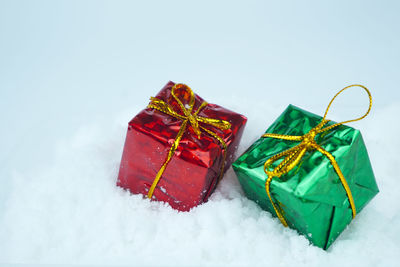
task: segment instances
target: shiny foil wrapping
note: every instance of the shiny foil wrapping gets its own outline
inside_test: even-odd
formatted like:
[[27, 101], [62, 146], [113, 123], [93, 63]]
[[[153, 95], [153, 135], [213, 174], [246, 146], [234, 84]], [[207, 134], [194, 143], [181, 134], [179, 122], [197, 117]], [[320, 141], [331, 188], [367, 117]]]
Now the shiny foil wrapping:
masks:
[[[172, 208], [182, 211], [186, 211], [206, 201], [217, 185], [223, 162], [223, 149], [220, 143], [212, 137], [204, 133], [198, 138], [190, 124], [184, 133], [174, 154], [157, 185], [151, 199], [169, 203]], [[135, 194], [147, 195], [157, 173], [164, 162], [173, 142], [179, 131], [182, 121], [171, 116], [154, 109], [146, 108], [134, 117], [129, 123], [118, 177], [117, 184]], [[231, 123], [231, 129], [222, 130], [206, 124], [202, 126], [213, 132], [223, 139], [227, 146], [226, 160], [223, 172], [227, 170], [232, 163], [247, 120], [244, 116], [214, 104], [208, 104], [197, 114], [200, 116], [225, 120]], [[170, 104], [176, 112], [182, 113], [171, 95], [171, 89], [175, 84], [170, 81], [155, 97]], [[204, 100], [195, 94], [194, 112]], [[177, 96], [186, 106], [187, 96], [183, 94]]]
[[[352, 211], [345, 191], [329, 159], [317, 151], [313, 150], [307, 152], [297, 166], [288, 173], [279, 178], [274, 177], [270, 186], [272, 197], [282, 210], [289, 227], [296, 229], [315, 245], [324, 249], [328, 248], [352, 220]], [[333, 129], [316, 136], [315, 140], [320, 146], [332, 154], [335, 158], [350, 187], [358, 214], [373, 197], [379, 192], [365, 145], [360, 132], [353, 128], [341, 125]], [[265, 189], [265, 184], [268, 177], [264, 171], [264, 164], [267, 159], [298, 144], [298, 142], [268, 138], [260, 138], [239, 157], [233, 164], [233, 168], [246, 195], [266, 210], [276, 215]], [[318, 124], [322, 118], [290, 104], [277, 120], [265, 132], [288, 135], [303, 135]], [[274, 162], [273, 167], [277, 166], [280, 162]], [[326, 125], [331, 125], [335, 122], [330, 122]]]

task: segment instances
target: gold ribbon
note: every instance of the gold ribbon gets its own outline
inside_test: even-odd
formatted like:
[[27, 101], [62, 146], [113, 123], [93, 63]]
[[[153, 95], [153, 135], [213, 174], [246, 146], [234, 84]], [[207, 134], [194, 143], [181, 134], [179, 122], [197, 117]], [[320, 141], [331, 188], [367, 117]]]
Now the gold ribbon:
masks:
[[[307, 133], [301, 136], [296, 136], [267, 133], [261, 137], [266, 137], [301, 142], [301, 143], [293, 147], [273, 156], [266, 161], [264, 165], [264, 171], [269, 176], [265, 184], [266, 191], [270, 201], [276, 213], [282, 224], [286, 227], [287, 223], [283, 215], [283, 211], [272, 199], [270, 191], [270, 185], [273, 177], [280, 177], [294, 168], [301, 160], [307, 151], [313, 150], [317, 150], [327, 157], [330, 161], [342, 184], [345, 190], [350, 203], [353, 219], [356, 215], [356, 209], [350, 188], [337, 163], [333, 155], [325, 150], [314, 140], [316, 135], [331, 130], [331, 129], [343, 124], [360, 120], [366, 117], [370, 112], [372, 105], [372, 97], [370, 92], [364, 85], [355, 84], [346, 87], [339, 91], [331, 100], [326, 110], [321, 122]], [[324, 125], [329, 122], [326, 117], [332, 103], [339, 94], [350, 87], [361, 87], [367, 92], [369, 99], [369, 107], [366, 113], [362, 116], [358, 118], [334, 124], [330, 126], [323, 128]], [[272, 163], [283, 158], [283, 160], [271, 171], [268, 170]]]
[[[190, 87], [184, 84], [176, 84], [172, 87], [171, 94], [176, 101], [183, 114], [183, 115], [177, 113], [171, 105], [158, 98], [151, 97], [151, 101], [147, 107], [148, 108], [152, 108], [169, 115], [182, 121], [182, 123], [173, 143], [164, 162], [158, 172], [149, 190], [147, 197], [151, 199], [152, 195], [168, 164], [172, 158], [189, 123], [199, 139], [200, 139], [202, 133], [205, 133], [216, 139], [220, 143], [223, 148], [223, 160], [219, 177], [218, 176], [217, 185], [223, 174], [227, 152], [226, 150], [227, 146], [223, 139], [213, 132], [200, 125], [199, 123], [207, 124], [222, 130], [230, 129], [231, 125], [228, 121], [199, 116], [198, 113], [209, 103], [203, 101], [198, 109], [194, 113], [193, 111], [195, 100], [195, 96]], [[176, 96], [175, 91], [179, 89], [184, 89], [189, 95], [189, 104], [184, 106], [180, 99]]]

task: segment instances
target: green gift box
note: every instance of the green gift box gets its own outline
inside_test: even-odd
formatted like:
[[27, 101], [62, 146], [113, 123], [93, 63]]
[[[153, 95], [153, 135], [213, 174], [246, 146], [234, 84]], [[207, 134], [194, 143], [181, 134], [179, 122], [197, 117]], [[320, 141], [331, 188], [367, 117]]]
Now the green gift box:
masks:
[[[262, 137], [247, 149], [233, 164], [233, 168], [247, 197], [259, 204], [262, 208], [279, 217], [277, 213], [281, 212], [287, 225], [301, 233], [315, 245], [324, 249], [328, 248], [352, 220], [355, 214], [360, 212], [373, 197], [379, 192], [364, 142], [360, 131], [345, 125], [339, 125], [315, 135], [315, 143], [323, 149], [308, 149], [298, 160], [287, 173], [283, 173], [280, 177], [271, 177], [270, 184], [266, 185], [268, 176], [263, 167], [267, 160], [276, 157], [299, 144], [301, 141], [284, 140], [277, 138]], [[303, 136], [320, 123], [324, 118], [301, 109], [290, 104], [277, 120], [265, 132], [288, 136]], [[354, 203], [352, 204], [343, 184], [329, 157], [325, 155], [320, 151], [325, 151], [334, 157], [346, 181]], [[281, 160], [277, 160], [271, 164], [271, 168], [282, 167]], [[336, 123], [329, 121], [323, 124], [327, 129]], [[285, 155], [281, 159], [288, 161], [294, 161], [291, 157], [283, 159]], [[269, 189], [271, 200], [267, 194]]]

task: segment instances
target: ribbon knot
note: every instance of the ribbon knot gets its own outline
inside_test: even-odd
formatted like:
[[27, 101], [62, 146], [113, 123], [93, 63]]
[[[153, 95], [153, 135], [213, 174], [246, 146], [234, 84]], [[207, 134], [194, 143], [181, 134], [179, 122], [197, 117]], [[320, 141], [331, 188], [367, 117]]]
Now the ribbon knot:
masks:
[[199, 127], [197, 116], [190, 113], [190, 114], [187, 115], [187, 117], [192, 127], [192, 128], [196, 134], [198, 138], [199, 139], [200, 139], [201, 133], [201, 131]]
[[302, 142], [307, 148], [311, 146], [313, 145], [311, 144], [315, 144], [315, 140], [314, 139], [317, 133], [316, 133], [315, 129], [313, 129], [308, 132], [308, 133], [303, 136], [303, 140]]
[[[226, 152], [227, 145], [223, 139], [215, 133], [199, 124], [200, 123], [207, 124], [222, 130], [230, 129], [231, 125], [228, 121], [200, 116], [198, 114], [204, 107], [208, 105], [207, 101], [203, 101], [197, 110], [193, 111], [195, 103], [195, 95], [189, 86], [182, 84], [175, 84], [171, 90], [171, 95], [178, 105], [183, 114], [182, 115], [175, 111], [173, 106], [160, 99], [152, 97], [150, 99], [151, 101], [147, 107], [148, 108], [152, 108], [169, 115], [182, 121], [181, 126], [176, 137], [163, 164], [159, 170], [150, 188], [147, 197], [151, 198], [158, 183], [161, 177], [179, 144], [182, 137], [187, 128], [188, 123], [190, 124], [198, 139], [200, 139], [202, 133], [206, 134], [216, 139], [222, 147], [223, 151], [223, 160], [220, 173], [217, 182], [218, 183], [222, 176], [225, 165], [226, 156], [227, 150]], [[189, 95], [189, 103], [185, 105], [182, 102], [176, 94], [176, 90], [178, 90], [181, 89]]]
[[[372, 98], [369, 90], [361, 85], [355, 84], [346, 87], [339, 91], [331, 100], [320, 123], [309, 131], [309, 132], [301, 136], [296, 136], [267, 133], [262, 136], [271, 138], [302, 142], [292, 148], [291, 148], [277, 154], [267, 160], [264, 165], [264, 171], [269, 176], [265, 184], [266, 191], [270, 201], [278, 217], [283, 225], [287, 227], [287, 223], [283, 215], [283, 211], [280, 206], [273, 201], [270, 191], [270, 185], [274, 177], [278, 177], [278, 178], [292, 170], [301, 160], [307, 151], [316, 150], [326, 156], [330, 161], [342, 184], [350, 203], [353, 219], [356, 215], [356, 209], [350, 188], [337, 163], [333, 155], [325, 150], [319, 145], [316, 143], [315, 138], [318, 134], [328, 131], [338, 126], [343, 124], [360, 120], [366, 117], [370, 112], [372, 105]], [[362, 116], [358, 118], [334, 124], [330, 126], [323, 128], [329, 121], [326, 117], [332, 103], [339, 94], [351, 87], [361, 87], [367, 92], [369, 99], [369, 107], [366, 113]], [[283, 160], [270, 172], [269, 168], [275, 161]]]

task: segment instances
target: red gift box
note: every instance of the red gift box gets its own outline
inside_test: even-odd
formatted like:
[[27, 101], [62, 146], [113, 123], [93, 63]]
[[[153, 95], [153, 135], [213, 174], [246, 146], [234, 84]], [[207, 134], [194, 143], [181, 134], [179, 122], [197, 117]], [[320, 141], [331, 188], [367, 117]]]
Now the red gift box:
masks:
[[189, 87], [183, 84], [175, 84], [169, 81], [155, 98], [151, 98], [149, 106], [132, 119], [129, 123], [117, 184], [135, 194], [142, 194], [156, 200], [169, 203], [171, 207], [185, 212], [206, 201], [217, 185], [222, 176], [232, 163], [247, 120], [244, 116], [214, 104], [209, 104], [193, 93]]

